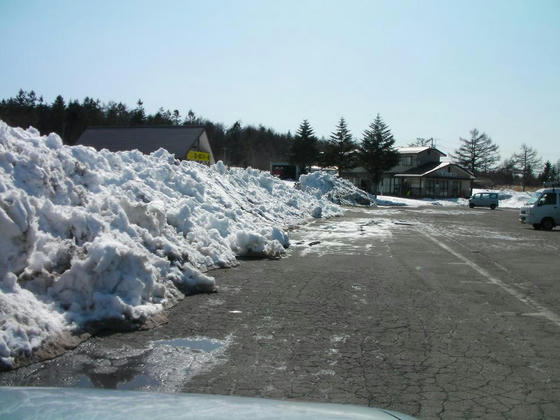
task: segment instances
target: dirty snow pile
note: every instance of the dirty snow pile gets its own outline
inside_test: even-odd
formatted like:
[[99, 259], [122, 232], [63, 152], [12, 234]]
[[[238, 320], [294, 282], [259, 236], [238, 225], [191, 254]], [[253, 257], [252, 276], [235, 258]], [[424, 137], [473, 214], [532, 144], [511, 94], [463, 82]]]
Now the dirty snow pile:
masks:
[[322, 171], [318, 171], [309, 174], [300, 176], [299, 181], [302, 190], [311, 194], [319, 198], [325, 198], [337, 204], [354, 206], [359, 205], [367, 205], [365, 206], [375, 205], [373, 196], [358, 188], [349, 181]]
[[18, 355], [29, 355], [35, 348], [91, 321], [112, 319], [139, 322], [173, 304], [186, 293], [213, 290], [214, 279], [204, 274], [209, 269], [236, 265], [236, 256], [250, 255], [278, 258], [289, 244], [289, 238], [282, 228], [302, 222], [312, 215], [327, 217], [340, 214], [342, 209], [325, 198], [292, 188], [267, 173], [252, 169], [227, 168], [221, 163], [208, 167], [192, 162], [178, 161], [162, 148], [148, 156], [136, 151], [115, 153], [79, 146], [65, 147], [58, 135], [40, 136], [37, 130], [13, 128], [0, 121], [0, 365], [11, 366]]

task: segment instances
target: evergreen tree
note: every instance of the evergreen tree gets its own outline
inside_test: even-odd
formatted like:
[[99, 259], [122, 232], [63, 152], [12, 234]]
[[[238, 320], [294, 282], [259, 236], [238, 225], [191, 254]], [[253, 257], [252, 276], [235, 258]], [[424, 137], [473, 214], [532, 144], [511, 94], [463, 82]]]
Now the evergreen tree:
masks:
[[352, 151], [357, 147], [343, 117], [341, 117], [336, 129], [327, 141], [323, 161], [326, 166], [337, 166], [339, 176], [346, 170], [354, 167], [358, 164], [352, 155]]
[[60, 95], [58, 95], [51, 105], [51, 131], [53, 131], [60, 135], [63, 139], [65, 136], [66, 106], [63, 97]]
[[513, 155], [513, 160], [515, 163], [515, 167], [517, 171], [521, 174], [521, 178], [523, 191], [525, 191], [526, 186], [531, 184], [534, 178], [533, 172], [535, 168], [539, 166], [541, 161], [537, 154], [537, 151], [533, 148], [525, 144], [522, 144], [520, 152]]
[[553, 182], [555, 179], [555, 169], [553, 165], [552, 165], [550, 161], [546, 161], [544, 165], [542, 173], [539, 176], [539, 181], [542, 183]]
[[171, 119], [173, 125], [177, 126], [180, 125], [181, 121], [180, 114], [179, 110], [175, 109], [173, 112]]
[[362, 141], [359, 152], [360, 162], [369, 174], [373, 185], [373, 193], [377, 194], [379, 182], [382, 180], [383, 172], [397, 165], [399, 158], [399, 153], [394, 147], [395, 141], [387, 125], [384, 123], [379, 114], [377, 114], [376, 118], [364, 132]]
[[300, 125], [292, 143], [290, 153], [290, 162], [298, 166], [303, 173], [306, 173], [310, 166], [317, 161], [318, 156], [317, 139], [312, 128], [307, 120], [304, 120]]
[[242, 132], [243, 130], [240, 121], [236, 121], [225, 133], [225, 141], [223, 150], [224, 154], [224, 163], [235, 166], [241, 165], [244, 159], [245, 155], [245, 151], [242, 146]]
[[140, 98], [137, 102], [137, 107], [132, 111], [131, 118], [131, 122], [130, 120], [131, 125], [143, 125], [145, 121], [146, 117], [145, 112], [143, 105], [143, 103]]
[[189, 109], [188, 113], [187, 114], [183, 123], [183, 125], [200, 125], [203, 123], [202, 119], [198, 117], [192, 109]]
[[500, 159], [498, 151], [498, 145], [494, 144], [489, 136], [484, 133], [480, 133], [476, 128], [470, 131], [471, 137], [468, 139], [460, 138], [461, 144], [460, 148], [456, 150], [454, 154], [450, 156], [455, 162], [471, 171], [475, 175], [481, 173], [487, 173], [493, 170], [496, 166]]

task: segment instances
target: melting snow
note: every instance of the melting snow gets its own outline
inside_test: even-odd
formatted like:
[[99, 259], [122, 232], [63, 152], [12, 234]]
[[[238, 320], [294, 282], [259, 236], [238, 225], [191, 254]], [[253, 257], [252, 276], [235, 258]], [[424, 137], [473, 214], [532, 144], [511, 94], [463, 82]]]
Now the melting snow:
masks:
[[[312, 178], [300, 191], [264, 172], [252, 169], [228, 168], [221, 163], [208, 167], [193, 162], [179, 161], [162, 148], [148, 156], [136, 151], [114, 153], [81, 146], [64, 146], [58, 135], [41, 136], [37, 130], [13, 128], [0, 121], [0, 306], [0, 364], [11, 366], [18, 355], [28, 355], [44, 342], [92, 321], [114, 319], [139, 322], [173, 304], [186, 293], [214, 290], [215, 280], [204, 273], [210, 269], [237, 265], [237, 256], [262, 256], [276, 258], [284, 254], [290, 242], [285, 227], [303, 222], [311, 217], [328, 217], [342, 214], [341, 208], [329, 200], [324, 189], [317, 193], [326, 181], [336, 189], [338, 180], [321, 177], [321, 185], [315, 185]], [[342, 184], [347, 194], [355, 194], [356, 190]]]

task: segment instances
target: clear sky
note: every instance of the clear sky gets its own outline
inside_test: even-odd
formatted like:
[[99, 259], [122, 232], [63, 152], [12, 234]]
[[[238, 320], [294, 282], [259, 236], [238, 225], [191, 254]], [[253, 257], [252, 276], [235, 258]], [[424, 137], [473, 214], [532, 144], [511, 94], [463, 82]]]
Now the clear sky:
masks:
[[536, 148], [543, 159], [560, 160], [560, 0], [528, 0], [354, 1], [260, 0], [94, 1], [0, 0], [0, 99], [15, 96], [20, 88], [38, 92], [50, 103], [59, 93], [67, 99], [99, 98], [102, 102], [121, 101], [132, 107], [140, 97], [149, 113], [161, 107], [180, 110], [183, 117], [190, 108], [198, 115], [228, 125], [239, 119], [245, 124], [261, 124], [283, 132], [296, 130], [302, 119], [308, 119], [319, 136], [329, 136], [341, 115], [345, 117], [355, 137], [359, 138], [378, 112], [389, 125], [399, 145], [406, 145], [417, 137], [434, 137], [441, 151], [452, 152], [474, 127], [488, 134], [500, 147], [502, 158], [511, 156], [524, 142]]

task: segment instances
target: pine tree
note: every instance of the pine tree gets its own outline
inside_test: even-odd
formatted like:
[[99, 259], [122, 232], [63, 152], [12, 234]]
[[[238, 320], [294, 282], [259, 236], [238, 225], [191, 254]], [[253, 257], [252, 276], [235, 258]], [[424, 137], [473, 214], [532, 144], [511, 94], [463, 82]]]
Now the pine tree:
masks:
[[226, 132], [226, 142], [224, 146], [224, 163], [231, 165], [239, 165], [245, 160], [245, 156], [248, 151], [243, 147], [242, 140], [242, 127], [240, 121], [236, 121]]
[[317, 161], [318, 156], [317, 139], [312, 128], [307, 120], [304, 120], [300, 125], [292, 143], [290, 153], [290, 161], [299, 167], [302, 173], [306, 173], [310, 166]]
[[534, 177], [533, 174], [534, 169], [539, 166], [541, 161], [537, 154], [537, 151], [533, 148], [525, 144], [522, 144], [520, 152], [513, 155], [513, 160], [515, 163], [515, 169], [521, 173], [521, 178], [523, 191], [525, 191], [526, 186], [530, 184]]
[[359, 154], [361, 163], [368, 173], [372, 181], [374, 188], [373, 193], [377, 193], [379, 183], [383, 177], [383, 172], [395, 166], [399, 160], [399, 153], [394, 147], [395, 141], [387, 125], [384, 123], [379, 114], [377, 114], [376, 118], [364, 132]]
[[551, 182], [555, 180], [555, 169], [553, 165], [552, 165], [550, 161], [546, 161], [544, 165], [542, 173], [539, 176], [539, 181], [544, 184], [544, 183]]
[[137, 107], [132, 111], [131, 120], [131, 125], [141, 125], [145, 123], [146, 115], [145, 116], [145, 111], [143, 105], [143, 103], [140, 98], [137, 102]]
[[180, 114], [179, 110], [175, 109], [173, 112], [171, 119], [172, 120], [172, 124], [176, 126], [180, 125], [181, 121]]
[[468, 139], [460, 138], [461, 144], [460, 148], [456, 150], [454, 154], [450, 156], [455, 162], [471, 171], [474, 175], [491, 172], [496, 166], [500, 159], [498, 151], [498, 145], [494, 144], [489, 136], [484, 133], [480, 133], [476, 128], [470, 131], [471, 137]]
[[52, 130], [59, 134], [63, 138], [65, 138], [65, 120], [66, 106], [63, 97], [60, 95], [58, 95], [51, 105], [51, 124]]
[[326, 144], [326, 149], [323, 159], [323, 163], [327, 166], [337, 166], [339, 176], [346, 170], [354, 167], [358, 164], [353, 157], [351, 152], [357, 147], [347, 126], [346, 122], [342, 116], [335, 130], [331, 135]]

